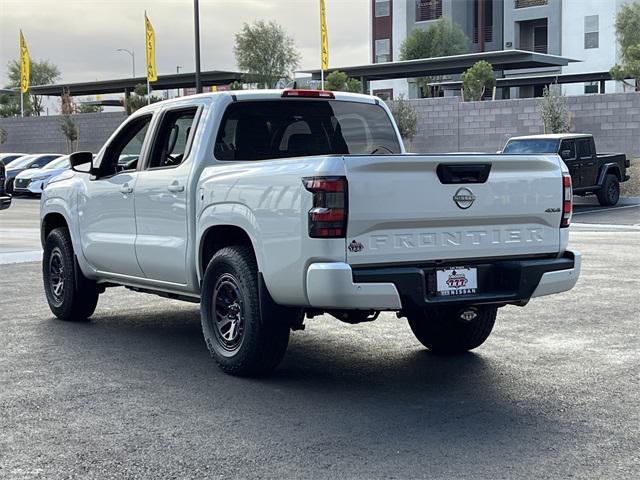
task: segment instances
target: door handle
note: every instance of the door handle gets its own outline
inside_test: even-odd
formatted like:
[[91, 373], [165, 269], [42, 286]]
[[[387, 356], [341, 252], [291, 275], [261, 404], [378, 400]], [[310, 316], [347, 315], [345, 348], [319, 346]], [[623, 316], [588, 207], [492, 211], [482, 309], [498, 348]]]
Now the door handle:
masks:
[[180, 185], [176, 182], [174, 182], [167, 187], [168, 191], [175, 193], [183, 192], [184, 190], [184, 185]]
[[129, 194], [133, 193], [134, 188], [128, 185], [130, 184], [126, 183], [120, 187], [120, 192], [123, 194]]

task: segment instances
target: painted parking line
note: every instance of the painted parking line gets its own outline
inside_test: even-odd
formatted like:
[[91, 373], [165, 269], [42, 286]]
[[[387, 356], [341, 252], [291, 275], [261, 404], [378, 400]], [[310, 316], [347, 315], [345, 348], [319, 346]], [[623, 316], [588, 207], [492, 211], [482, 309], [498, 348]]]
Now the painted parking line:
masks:
[[22, 251], [16, 252], [0, 253], [0, 265], [34, 262], [41, 261], [42, 259], [42, 250], [33, 250], [31, 251]]
[[628, 205], [624, 206], [605, 208], [594, 208], [587, 210], [574, 211], [573, 213], [574, 215], [578, 215], [588, 213], [596, 213], [610, 211], [626, 209], [631, 208], [640, 208], [640, 205]]

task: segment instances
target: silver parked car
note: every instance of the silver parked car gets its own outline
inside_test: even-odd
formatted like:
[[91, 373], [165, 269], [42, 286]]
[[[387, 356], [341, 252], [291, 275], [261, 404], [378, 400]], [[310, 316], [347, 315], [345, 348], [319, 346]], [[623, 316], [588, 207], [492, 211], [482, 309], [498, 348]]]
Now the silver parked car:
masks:
[[19, 194], [23, 193], [28, 194], [41, 194], [44, 189], [51, 179], [60, 174], [70, 169], [69, 155], [66, 155], [50, 162], [42, 168], [30, 168], [22, 171], [15, 177], [14, 184], [14, 193]]

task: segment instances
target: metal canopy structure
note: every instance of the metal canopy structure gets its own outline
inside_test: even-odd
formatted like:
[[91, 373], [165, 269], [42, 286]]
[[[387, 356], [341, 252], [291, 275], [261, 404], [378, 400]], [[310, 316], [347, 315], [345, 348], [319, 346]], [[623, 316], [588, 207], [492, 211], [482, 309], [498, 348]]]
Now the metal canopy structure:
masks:
[[[146, 84], [146, 77], [132, 77], [123, 79], [76, 83], [61, 83], [52, 85], [30, 86], [30, 92], [38, 95], [61, 96], [66, 87], [72, 96], [132, 92], [138, 84]], [[158, 80], [151, 85], [152, 90], [165, 90], [195, 87], [195, 73], [181, 73], [158, 76]], [[207, 71], [200, 74], [202, 84], [209, 86], [225, 85], [241, 79], [243, 73], [224, 71]]]
[[[608, 71], [602, 71], [600, 72], [574, 73], [560, 74], [548, 74], [499, 78], [496, 79], [496, 88], [502, 88], [542, 85], [559, 84], [584, 83], [589, 82], [602, 82], [614, 80]], [[444, 81], [442, 82], [433, 82], [428, 84], [434, 86], [439, 86], [447, 88], [459, 88], [463, 85], [461, 81]]]
[[[365, 82], [377, 80], [460, 74], [482, 59], [489, 62], [495, 71], [505, 71], [527, 69], [561, 67], [577, 60], [559, 56], [520, 50], [504, 50], [498, 51], [475, 53], [441, 57], [371, 64], [358, 66], [334, 68], [328, 70], [329, 73], [338, 70], [343, 72], [352, 77], [360, 78]], [[313, 80], [320, 80], [320, 70], [306, 70], [300, 72], [310, 74]]]

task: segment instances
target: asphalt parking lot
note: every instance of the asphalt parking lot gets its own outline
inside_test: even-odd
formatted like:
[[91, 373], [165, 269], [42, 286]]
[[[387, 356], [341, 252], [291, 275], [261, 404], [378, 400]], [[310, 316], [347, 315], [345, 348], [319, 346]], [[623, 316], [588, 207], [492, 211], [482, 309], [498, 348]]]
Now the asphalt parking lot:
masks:
[[112, 288], [103, 296], [90, 323], [77, 324], [54, 321], [44, 299], [38, 263], [28, 261], [38, 258], [37, 201], [19, 198], [10, 209], [0, 214], [0, 379], [0, 478], [310, 478], [636, 478], [640, 465], [640, 343], [635, 296], [640, 287], [636, 270], [640, 263], [640, 207], [623, 205], [613, 211], [601, 211], [589, 204], [577, 207], [570, 245], [584, 254], [582, 277], [573, 292], [534, 300], [526, 308], [508, 307], [501, 309], [492, 337], [475, 352], [454, 358], [431, 355], [415, 340], [405, 321], [385, 313], [374, 323], [349, 326], [325, 316], [308, 321], [306, 331], [294, 332], [285, 361], [272, 377], [255, 381], [228, 377], [217, 370], [202, 341], [197, 306]]

